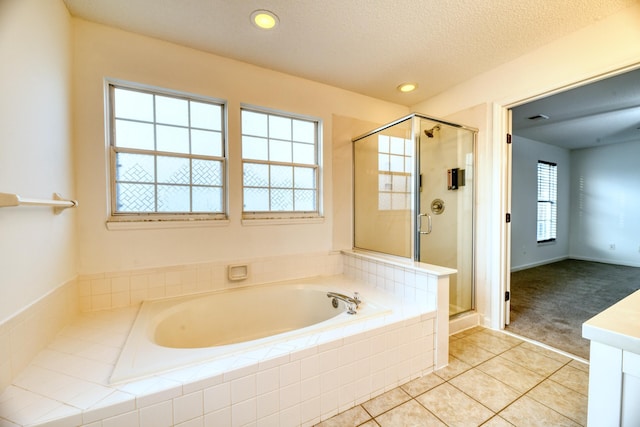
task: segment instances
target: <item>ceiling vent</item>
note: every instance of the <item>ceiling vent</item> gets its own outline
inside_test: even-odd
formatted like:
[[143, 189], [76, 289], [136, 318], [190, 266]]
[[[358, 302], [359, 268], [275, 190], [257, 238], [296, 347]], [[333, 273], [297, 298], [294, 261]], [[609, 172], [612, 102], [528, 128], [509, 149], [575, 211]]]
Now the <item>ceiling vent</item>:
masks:
[[535, 115], [527, 118], [530, 120], [543, 120], [549, 119], [549, 116], [542, 114], [536, 114], [538, 115]]

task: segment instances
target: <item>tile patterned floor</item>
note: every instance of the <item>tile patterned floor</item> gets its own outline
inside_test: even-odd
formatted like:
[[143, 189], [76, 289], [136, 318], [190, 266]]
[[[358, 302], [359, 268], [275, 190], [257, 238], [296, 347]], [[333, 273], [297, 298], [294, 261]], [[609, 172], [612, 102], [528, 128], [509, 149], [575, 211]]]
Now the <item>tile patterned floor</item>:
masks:
[[316, 427], [359, 426], [365, 427], [436, 426], [483, 426], [492, 427], [515, 426], [585, 426], [587, 413], [588, 365], [576, 360], [497, 331], [478, 327], [450, 336], [450, 364], [445, 368], [403, 385], [321, 423]]

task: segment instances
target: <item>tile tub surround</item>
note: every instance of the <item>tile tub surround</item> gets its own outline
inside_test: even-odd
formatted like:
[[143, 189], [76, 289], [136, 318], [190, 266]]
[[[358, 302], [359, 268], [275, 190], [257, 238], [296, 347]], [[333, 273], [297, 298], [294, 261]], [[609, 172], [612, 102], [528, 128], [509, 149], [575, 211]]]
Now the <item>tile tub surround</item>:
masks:
[[345, 326], [339, 331], [328, 331], [213, 361], [209, 361], [126, 383], [110, 385], [108, 379], [136, 315], [137, 307], [82, 313], [76, 322], [65, 328], [47, 348], [40, 352], [0, 397], [0, 426], [29, 425], [66, 426], [83, 425], [101, 427], [125, 425], [138, 426], [202, 425], [211, 426], [257, 424], [310, 426], [432, 371], [434, 367], [436, 311], [425, 311], [426, 304], [410, 304], [403, 298], [361, 283], [369, 294], [376, 294], [395, 309], [393, 314]]
[[77, 314], [78, 298], [77, 280], [71, 280], [64, 283], [15, 315], [0, 323], [0, 394], [11, 382], [29, 363], [36, 355], [52, 341], [60, 330], [74, 320]]
[[456, 273], [455, 269], [443, 267], [391, 257], [385, 257], [366, 252], [352, 250], [350, 251], [342, 251], [344, 258], [344, 275], [370, 284], [374, 287], [392, 294], [405, 301], [426, 305], [428, 307], [435, 307], [446, 308], [437, 311], [436, 324], [436, 340], [435, 368], [439, 369], [444, 367], [448, 364], [449, 330], [450, 321], [448, 312], [449, 302], [449, 275]]
[[[231, 260], [152, 268], [82, 275], [78, 276], [79, 300], [80, 312], [87, 312], [136, 306], [144, 300], [183, 295], [250, 285], [317, 276], [327, 276], [341, 274], [343, 267], [342, 255], [338, 252], [318, 253]], [[249, 269], [249, 276], [246, 280], [234, 281], [228, 280], [227, 265], [247, 265]]]

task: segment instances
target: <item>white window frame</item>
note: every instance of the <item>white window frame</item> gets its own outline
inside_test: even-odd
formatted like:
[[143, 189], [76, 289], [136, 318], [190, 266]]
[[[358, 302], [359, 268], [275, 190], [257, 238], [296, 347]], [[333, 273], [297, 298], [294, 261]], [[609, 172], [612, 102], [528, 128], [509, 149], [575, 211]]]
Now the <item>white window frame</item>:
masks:
[[244, 111], [251, 112], [290, 119], [306, 121], [314, 123], [315, 127], [315, 164], [302, 164], [291, 162], [282, 162], [267, 160], [246, 159], [241, 155], [242, 158], [241, 165], [243, 172], [245, 163], [291, 166], [295, 167], [314, 168], [315, 172], [316, 209], [311, 211], [279, 211], [275, 210], [263, 211], [245, 211], [245, 194], [244, 171], [242, 181], [242, 219], [257, 222], [261, 222], [256, 220], [278, 221], [322, 219], [322, 119], [315, 117], [282, 111], [246, 104], [242, 104], [240, 117], [241, 123], [241, 146], [245, 136], [242, 131], [242, 117]]
[[[148, 224], [154, 222], [158, 223], [164, 221], [187, 221], [194, 225], [193, 221], [213, 221], [228, 220], [228, 174], [227, 119], [227, 104], [225, 100], [141, 84], [112, 79], [105, 79], [105, 102], [107, 138], [107, 143], [109, 156], [109, 192], [108, 196], [109, 214], [107, 225], [119, 223], [131, 223], [135, 222]], [[218, 156], [187, 154], [150, 150], [135, 149], [116, 146], [115, 120], [115, 104], [112, 99], [114, 88], [136, 91], [149, 94], [217, 105], [221, 107], [222, 111], [221, 123], [222, 155]], [[116, 156], [118, 152], [146, 154], [156, 156], [167, 156], [185, 158], [191, 160], [196, 159], [213, 160], [221, 162], [222, 186], [222, 207], [221, 212], [189, 212], [185, 211], [177, 212], [119, 212], [116, 208]], [[152, 185], [158, 186], [157, 176]], [[195, 185], [191, 183], [185, 185], [190, 188]], [[154, 127], [158, 123], [154, 117]], [[189, 125], [187, 129], [193, 129]]]
[[[536, 227], [537, 243], [540, 244], [555, 242], [557, 237], [557, 188], [558, 184], [557, 175], [557, 163], [539, 160], [537, 164], [537, 216]], [[541, 224], [545, 225], [541, 230]]]

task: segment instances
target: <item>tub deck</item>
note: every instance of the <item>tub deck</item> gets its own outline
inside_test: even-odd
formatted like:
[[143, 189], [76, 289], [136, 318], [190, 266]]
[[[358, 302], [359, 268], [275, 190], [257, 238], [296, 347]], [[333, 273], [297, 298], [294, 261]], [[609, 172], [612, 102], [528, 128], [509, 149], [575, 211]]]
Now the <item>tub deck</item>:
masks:
[[[242, 425], [253, 422], [275, 425], [297, 425], [310, 426], [395, 387], [434, 370], [436, 312], [426, 304], [413, 304], [362, 283], [349, 282], [351, 288], [372, 299], [382, 301], [394, 311], [390, 314], [266, 346], [119, 384], [109, 384], [109, 379], [137, 314], [138, 307], [82, 314], [74, 323], [64, 329], [50, 345], [40, 353], [0, 396], [0, 420], [3, 427], [26, 425], [66, 426], [85, 425], [105, 427], [127, 425], [137, 426], [204, 425]], [[344, 288], [344, 275], [322, 278], [330, 286], [340, 283]]]

